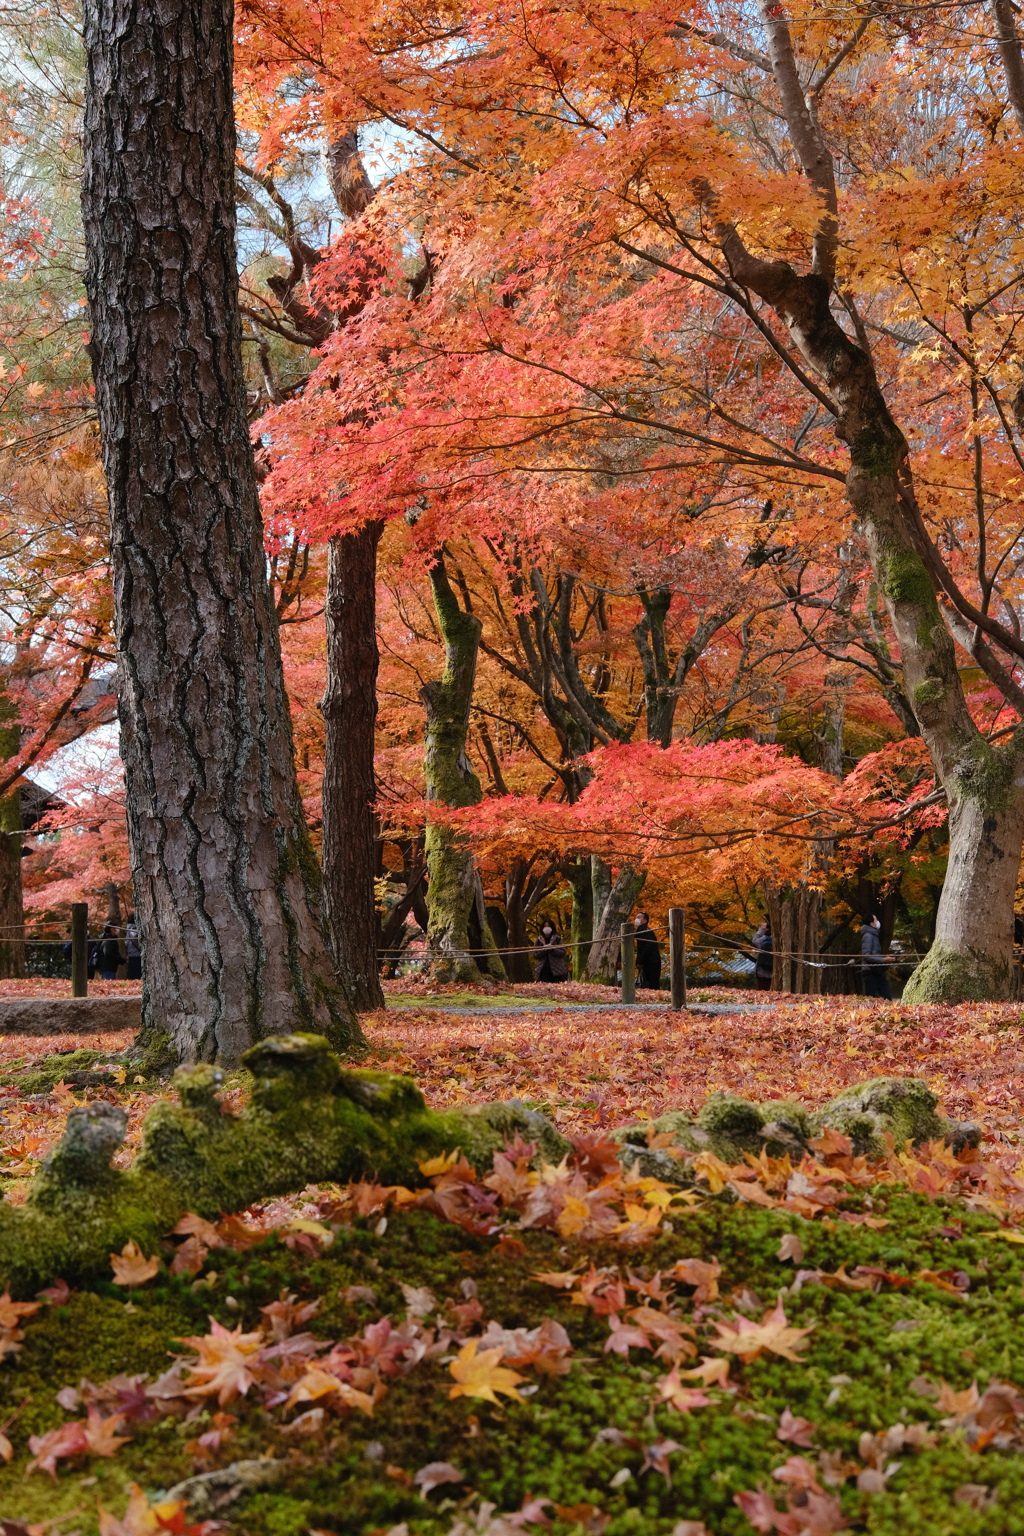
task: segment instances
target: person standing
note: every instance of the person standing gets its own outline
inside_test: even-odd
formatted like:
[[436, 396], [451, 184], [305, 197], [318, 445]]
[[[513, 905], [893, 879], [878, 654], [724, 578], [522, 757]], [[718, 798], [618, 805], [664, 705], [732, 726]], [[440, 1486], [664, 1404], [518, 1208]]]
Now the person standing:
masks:
[[533, 947], [535, 966], [535, 980], [539, 982], [563, 982], [568, 979], [567, 952], [556, 929], [550, 920], [544, 920], [540, 934]]
[[883, 954], [880, 936], [880, 921], [877, 916], [873, 916], [862, 925], [861, 934], [862, 956], [862, 969], [865, 996], [891, 1000], [891, 995], [887, 972], [888, 958]]
[[105, 980], [116, 980], [118, 969], [124, 958], [124, 946], [115, 927], [109, 924], [104, 927], [98, 947], [98, 966], [101, 978]]
[[659, 990], [661, 979], [661, 958], [660, 947], [653, 931], [650, 926], [648, 914], [641, 910], [634, 917], [637, 980], [641, 986], [653, 990]]
[[770, 990], [772, 985], [774, 961], [772, 936], [769, 923], [767, 919], [760, 924], [754, 935], [753, 944], [758, 953], [755, 966], [755, 980], [758, 990]]
[[128, 916], [125, 932], [126, 970], [126, 980], [140, 980], [142, 975], [142, 956], [139, 931], [134, 912], [130, 912]]

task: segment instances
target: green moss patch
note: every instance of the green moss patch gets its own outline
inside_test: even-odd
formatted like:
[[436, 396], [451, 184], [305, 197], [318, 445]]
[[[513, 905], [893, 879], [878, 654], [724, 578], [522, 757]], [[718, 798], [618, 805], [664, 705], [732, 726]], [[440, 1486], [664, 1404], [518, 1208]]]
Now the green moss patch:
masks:
[[[239, 1497], [219, 1515], [228, 1531], [254, 1536], [305, 1536], [310, 1529], [369, 1536], [405, 1522], [411, 1536], [446, 1536], [460, 1517], [473, 1528], [481, 1500], [512, 1513], [529, 1498], [548, 1500], [551, 1536], [587, 1530], [584, 1504], [607, 1517], [606, 1536], [667, 1535], [680, 1519], [701, 1519], [715, 1536], [752, 1531], [733, 1496], [762, 1484], [784, 1502], [772, 1472], [796, 1454], [816, 1465], [820, 1451], [862, 1469], [861, 1438], [902, 1423], [926, 1425], [940, 1436], [932, 1447], [904, 1452], [882, 1493], [860, 1491], [850, 1476], [836, 1492], [852, 1529], [903, 1536], [1024, 1532], [1024, 1458], [1015, 1448], [972, 1450], [962, 1432], [943, 1430], [935, 1395], [940, 1381], [959, 1391], [994, 1380], [1024, 1383], [1024, 1252], [984, 1236], [992, 1220], [879, 1188], [873, 1205], [891, 1224], [883, 1230], [815, 1223], [714, 1199], [673, 1217], [674, 1229], [628, 1261], [619, 1249], [578, 1248], [552, 1234], [523, 1232], [521, 1253], [474, 1237], [421, 1211], [356, 1221], [316, 1258], [269, 1240], [246, 1252], [211, 1251], [199, 1281], [162, 1274], [135, 1292], [127, 1309], [123, 1290], [103, 1281], [26, 1321], [23, 1349], [0, 1369], [0, 1423], [12, 1415], [13, 1463], [0, 1473], [0, 1514], [34, 1524], [79, 1510], [73, 1527], [95, 1536], [97, 1501], [122, 1515], [133, 1480], [153, 1496], [198, 1472], [268, 1455], [283, 1464], [277, 1484]], [[196, 1445], [215, 1426], [216, 1402], [203, 1406], [191, 1423], [175, 1417], [131, 1426], [131, 1440], [112, 1457], [61, 1462], [59, 1480], [25, 1471], [29, 1434], [41, 1435], [73, 1416], [54, 1401], [58, 1389], [119, 1375], [160, 1374], [181, 1337], [206, 1332], [208, 1314], [230, 1328], [259, 1326], [261, 1308], [285, 1291], [323, 1303], [308, 1329], [331, 1340], [351, 1336], [383, 1314], [399, 1322], [407, 1309], [402, 1285], [430, 1288], [448, 1317], [474, 1288], [485, 1322], [533, 1328], [552, 1315], [566, 1328], [573, 1343], [572, 1370], [564, 1377], [527, 1376], [537, 1391], [500, 1407], [448, 1394], [453, 1381], [444, 1359], [426, 1360], [392, 1382], [371, 1417], [330, 1418], [316, 1435], [284, 1434], [281, 1413], [245, 1398], [230, 1403], [229, 1438], [211, 1452]], [[800, 1362], [764, 1355], [747, 1365], [732, 1362], [736, 1391], [708, 1391], [713, 1403], [682, 1415], [660, 1401], [656, 1386], [668, 1367], [635, 1347], [627, 1359], [605, 1351], [609, 1321], [532, 1279], [533, 1272], [593, 1264], [649, 1277], [694, 1256], [721, 1263], [720, 1297], [696, 1318], [702, 1353], [713, 1353], [713, 1318], [759, 1317], [780, 1295], [790, 1324], [812, 1329]], [[793, 1280], [796, 1268], [849, 1272], [868, 1264], [907, 1280], [922, 1270], [956, 1273], [970, 1284], [963, 1300], [926, 1281], [851, 1293]], [[430, 1461], [453, 1464], [464, 1479], [422, 1495], [411, 1479]], [[816, 1425], [806, 1449], [776, 1438], [785, 1408]], [[968, 1484], [988, 1489], [997, 1501], [979, 1511], [953, 1497]], [[645, 1447], [675, 1441], [665, 1460], [672, 1482], [645, 1461]], [[796, 1233], [805, 1251], [797, 1264], [778, 1259], [780, 1239]]]

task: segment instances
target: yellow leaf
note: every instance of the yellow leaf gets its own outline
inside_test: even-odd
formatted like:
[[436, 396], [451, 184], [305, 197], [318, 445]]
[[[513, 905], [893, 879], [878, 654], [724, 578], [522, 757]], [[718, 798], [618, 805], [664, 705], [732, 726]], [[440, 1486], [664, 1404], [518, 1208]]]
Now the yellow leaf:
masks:
[[1008, 1229], [999, 1229], [1001, 1230], [985, 1232], [981, 1235], [990, 1239], [997, 1240], [1003, 1240], [1013, 1244], [1017, 1244], [1024, 1245], [1024, 1232]]
[[693, 1166], [695, 1174], [707, 1182], [713, 1194], [719, 1194], [733, 1175], [733, 1168], [709, 1151], [702, 1151], [694, 1160]]
[[293, 1388], [285, 1404], [286, 1408], [300, 1402], [315, 1401], [319, 1398], [334, 1395], [348, 1406], [357, 1407], [369, 1416], [373, 1413], [373, 1400], [369, 1395], [354, 1388], [320, 1367], [314, 1365], [309, 1367]]
[[561, 1236], [567, 1238], [578, 1234], [586, 1225], [590, 1215], [590, 1208], [586, 1202], [574, 1196], [568, 1196], [562, 1210], [556, 1220], [556, 1227]]
[[451, 1170], [459, 1160], [460, 1152], [456, 1150], [447, 1154], [443, 1153], [419, 1163], [420, 1172], [427, 1178], [443, 1174]]
[[449, 1397], [454, 1398], [462, 1395], [486, 1400], [498, 1405], [497, 1392], [512, 1398], [518, 1398], [516, 1387], [524, 1378], [516, 1372], [500, 1365], [504, 1352], [501, 1346], [478, 1353], [479, 1340], [471, 1339], [462, 1347], [456, 1360], [450, 1364], [449, 1369], [457, 1384], [449, 1389]]
[[111, 1253], [110, 1257], [115, 1285], [135, 1286], [145, 1283], [156, 1275], [160, 1267], [160, 1261], [156, 1256], [146, 1259], [133, 1240], [128, 1240], [120, 1255]]

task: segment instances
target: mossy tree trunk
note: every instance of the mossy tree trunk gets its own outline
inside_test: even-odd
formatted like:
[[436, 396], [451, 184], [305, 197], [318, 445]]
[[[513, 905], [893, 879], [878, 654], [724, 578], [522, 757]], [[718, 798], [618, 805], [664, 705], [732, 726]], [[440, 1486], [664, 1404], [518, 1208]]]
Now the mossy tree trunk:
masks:
[[[427, 800], [456, 808], [479, 803], [483, 789], [465, 751], [482, 625], [479, 619], [462, 608], [449, 580], [441, 550], [429, 572], [438, 621], [445, 648], [445, 665], [441, 678], [430, 681], [420, 690], [426, 713], [425, 775]], [[477, 898], [477, 873], [474, 857], [464, 839], [450, 829], [428, 820], [425, 839], [427, 874], [428, 945], [431, 971], [439, 980], [477, 982], [481, 979], [480, 944], [472, 945], [470, 929]], [[485, 967], [493, 977], [504, 977], [504, 967], [495, 948], [486, 956]], [[484, 940], [485, 918], [479, 936]]]
[[610, 889], [599, 920], [595, 923], [593, 939], [588, 959], [587, 975], [590, 980], [611, 985], [615, 982], [620, 939], [621, 924], [627, 920], [645, 884], [647, 873], [627, 864], [621, 868]]
[[811, 374], [798, 371], [802, 383], [835, 417], [837, 436], [849, 446], [850, 462], [845, 478], [846, 497], [866, 538], [870, 559], [900, 646], [904, 683], [950, 807], [950, 859], [938, 914], [934, 945], [904, 990], [907, 1002], [955, 1002], [1008, 997], [1011, 976], [1013, 901], [1024, 831], [1024, 726], [998, 747], [985, 740], [970, 717], [956, 663], [953, 635], [1014, 707], [1024, 714], [1024, 695], [992, 646], [1024, 660], [1024, 642], [975, 605], [959, 587], [928, 532], [916, 499], [906, 439], [891, 415], [876, 376], [862, 326], [859, 346], [845, 333], [832, 312], [839, 224], [834, 168], [828, 146], [802, 87], [785, 14], [763, 1], [760, 10], [781, 111], [802, 170], [822, 198], [822, 219], [814, 237], [811, 271], [801, 275], [786, 261], [767, 261], [749, 252], [735, 226], [718, 219], [714, 189], [705, 185], [700, 193], [725, 260], [735, 301], [749, 310], [751, 294], [773, 308]]
[[186, 1059], [234, 1062], [261, 1036], [297, 1028], [319, 1031], [345, 1049], [362, 1041], [358, 1025], [338, 986], [323, 924], [320, 869], [309, 840], [296, 781], [291, 723], [267, 570], [242, 370], [235, 220], [235, 133], [233, 107], [233, 8], [230, 0], [86, 0], [87, 68], [83, 194], [92, 357], [109, 503], [119, 668], [119, 708], [136, 910], [146, 945], [143, 1038]]
[[359, 531], [329, 540], [326, 609], [327, 668], [325, 690], [320, 706], [326, 724], [322, 803], [324, 900], [333, 952], [341, 982], [350, 1005], [361, 1012], [384, 1006], [377, 954], [379, 924], [375, 904], [374, 882], [376, 873], [374, 744], [377, 707], [376, 686], [379, 658], [375, 626], [377, 550], [383, 525], [372, 521]]
[[594, 897], [591, 859], [581, 856], [568, 867], [567, 875], [572, 891], [571, 938], [570, 963], [572, 980], [582, 980], [586, 978], [588, 962], [594, 927]]

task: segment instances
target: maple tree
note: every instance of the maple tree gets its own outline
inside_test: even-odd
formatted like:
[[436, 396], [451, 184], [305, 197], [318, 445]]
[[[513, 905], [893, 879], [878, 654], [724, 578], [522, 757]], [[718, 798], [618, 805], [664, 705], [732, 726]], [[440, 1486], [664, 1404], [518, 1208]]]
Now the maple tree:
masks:
[[[823, 18], [802, 7], [667, 11], [655, 3], [632, 11], [452, 8], [442, 20], [406, 9], [363, 16], [340, 7], [324, 26], [297, 7], [255, 3], [240, 18], [243, 71], [268, 158], [287, 155], [290, 139], [328, 122], [389, 123], [407, 135], [405, 166], [352, 243], [319, 264], [316, 289], [328, 304], [382, 269], [374, 299], [324, 343], [322, 371], [301, 399], [281, 406], [268, 426], [285, 446], [271, 490], [280, 503], [344, 524], [422, 504], [435, 546], [468, 517], [491, 532], [509, 523], [538, 534], [551, 517], [593, 524], [604, 506], [674, 499], [703, 519], [719, 494], [751, 543], [768, 503], [771, 534], [817, 523], [871, 564], [899, 649], [874, 646], [880, 676], [903, 666], [903, 698], [926, 740], [951, 809], [951, 859], [933, 947], [911, 986], [918, 999], [1003, 994], [1009, 983], [1012, 905], [1024, 813], [1016, 786], [1016, 549], [1010, 486], [1019, 469], [1013, 357], [1017, 34], [1005, 15], [988, 38], [943, 12], [910, 32], [899, 16], [845, 6]], [[1000, 697], [1005, 735], [996, 741], [972, 719], [956, 662], [960, 646]], [[430, 256], [429, 292], [409, 301], [396, 254], [411, 229]], [[315, 86], [277, 111], [272, 93], [300, 57]], [[914, 108], [923, 78], [951, 107], [940, 127]], [[985, 129], [963, 79], [982, 70]], [[375, 412], [350, 431], [346, 411], [370, 399]]]

